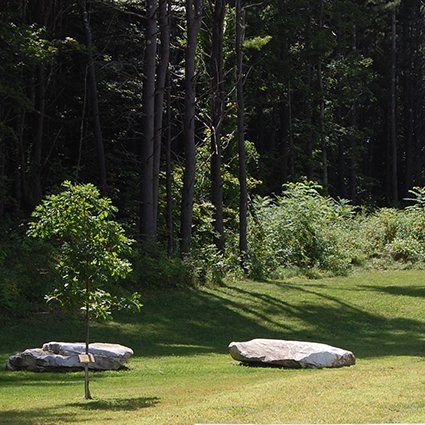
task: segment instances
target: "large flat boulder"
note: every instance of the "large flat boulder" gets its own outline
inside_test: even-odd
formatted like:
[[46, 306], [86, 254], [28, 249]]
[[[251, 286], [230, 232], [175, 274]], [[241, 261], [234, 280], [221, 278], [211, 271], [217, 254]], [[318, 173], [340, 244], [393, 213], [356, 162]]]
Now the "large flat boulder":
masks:
[[243, 363], [276, 366], [291, 368], [332, 368], [346, 366], [350, 366], [355, 364], [355, 357], [352, 352], [325, 344], [310, 342], [280, 340], [268, 339], [255, 339], [245, 342], [232, 342], [229, 346], [230, 354], [232, 358]]
[[[48, 342], [42, 348], [28, 349], [15, 355], [10, 356], [6, 367], [10, 370], [52, 371], [62, 371], [81, 370], [84, 366], [80, 362], [79, 355], [85, 353], [85, 343]], [[130, 348], [118, 344], [98, 343], [93, 343], [89, 345], [89, 353], [94, 355], [95, 361], [88, 365], [90, 370], [116, 370], [125, 368], [125, 364], [133, 352]]]

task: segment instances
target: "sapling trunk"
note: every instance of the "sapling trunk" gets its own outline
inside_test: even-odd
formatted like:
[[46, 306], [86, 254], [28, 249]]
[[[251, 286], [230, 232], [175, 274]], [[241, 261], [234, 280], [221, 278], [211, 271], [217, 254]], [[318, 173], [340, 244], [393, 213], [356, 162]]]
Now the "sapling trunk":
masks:
[[[89, 285], [87, 281], [85, 289], [86, 291], [85, 319], [85, 329], [86, 333], [85, 344], [85, 354], [89, 356], [89, 348], [90, 330], [89, 326], [90, 322], [89, 309]], [[89, 363], [85, 363], [85, 399], [92, 399], [89, 386]]]

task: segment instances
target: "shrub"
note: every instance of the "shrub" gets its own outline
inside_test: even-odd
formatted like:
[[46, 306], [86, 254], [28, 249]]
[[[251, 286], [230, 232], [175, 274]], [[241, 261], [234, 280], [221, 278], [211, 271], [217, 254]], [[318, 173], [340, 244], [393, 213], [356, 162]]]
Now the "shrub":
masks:
[[416, 188], [412, 193], [418, 195], [413, 200], [414, 204], [403, 210], [384, 208], [380, 209], [373, 213], [368, 215], [362, 215], [358, 217], [354, 234], [357, 234], [355, 242], [358, 250], [363, 250], [366, 259], [380, 259], [387, 263], [396, 262], [418, 264], [425, 262], [425, 209], [423, 199], [423, 190]]
[[346, 221], [351, 219], [353, 211], [345, 202], [339, 202], [329, 197], [320, 195], [321, 186], [311, 182], [301, 183], [292, 183], [285, 185], [283, 195], [275, 198], [257, 198], [253, 204], [253, 217], [250, 223], [248, 264], [252, 275], [257, 278], [264, 278], [275, 273], [280, 268], [284, 267], [306, 269], [318, 268], [330, 271], [336, 274], [344, 274], [349, 270], [351, 261], [350, 255], [342, 241], [346, 232]]

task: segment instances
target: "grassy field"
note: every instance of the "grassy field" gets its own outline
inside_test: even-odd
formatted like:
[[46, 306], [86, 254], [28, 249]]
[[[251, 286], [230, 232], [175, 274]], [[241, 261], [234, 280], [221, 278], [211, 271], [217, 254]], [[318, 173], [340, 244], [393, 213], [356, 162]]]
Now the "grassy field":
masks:
[[[0, 424], [98, 423], [129, 424], [192, 424], [196, 422], [260, 423], [312, 423], [425, 422], [425, 272], [405, 271], [381, 273], [360, 273], [347, 278], [335, 278], [312, 281], [296, 279], [285, 282], [239, 282], [217, 287], [144, 293], [144, 309], [139, 317], [124, 316], [115, 322], [96, 324], [93, 330], [93, 340], [124, 343], [136, 351], [128, 371], [95, 373], [92, 378], [93, 401], [86, 402], [83, 398], [83, 374], [79, 372], [62, 374], [0, 371]], [[227, 353], [227, 344], [233, 340], [247, 340], [255, 337], [308, 340], [332, 344], [354, 351], [358, 360], [354, 367], [322, 370], [292, 370], [245, 367], [232, 360]], [[40, 315], [24, 321], [4, 324], [0, 330], [0, 361], [4, 365], [8, 355], [28, 347], [37, 347], [50, 340], [81, 340], [82, 326], [63, 317], [50, 318]]]

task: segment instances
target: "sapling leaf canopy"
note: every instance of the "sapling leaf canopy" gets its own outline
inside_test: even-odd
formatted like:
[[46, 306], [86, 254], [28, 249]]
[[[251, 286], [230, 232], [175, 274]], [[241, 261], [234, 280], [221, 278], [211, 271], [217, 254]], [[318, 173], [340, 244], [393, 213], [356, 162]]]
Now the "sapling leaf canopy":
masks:
[[[86, 329], [86, 354], [89, 354], [89, 323], [92, 318], [106, 319], [110, 317], [113, 309], [130, 309], [141, 310], [140, 294], [135, 293], [125, 297], [113, 294], [118, 288], [113, 284], [127, 276], [132, 270], [128, 257], [132, 250], [133, 240], [127, 237], [123, 228], [114, 218], [117, 211], [110, 199], [101, 196], [98, 189], [92, 184], [73, 184], [66, 180], [62, 185], [63, 189], [60, 193], [47, 196], [35, 210], [32, 215], [33, 221], [29, 224], [28, 236], [51, 241], [55, 248], [53, 258], [55, 267], [61, 278], [51, 294], [46, 295], [47, 302], [57, 302], [62, 307], [78, 307], [84, 316]], [[91, 398], [88, 375], [88, 364], [85, 364], [86, 378], [86, 399]]]

